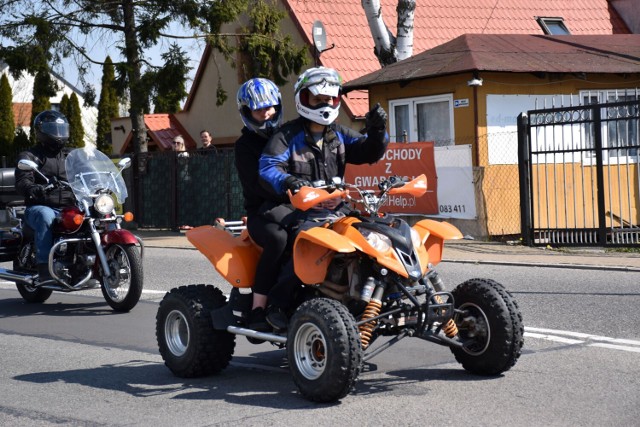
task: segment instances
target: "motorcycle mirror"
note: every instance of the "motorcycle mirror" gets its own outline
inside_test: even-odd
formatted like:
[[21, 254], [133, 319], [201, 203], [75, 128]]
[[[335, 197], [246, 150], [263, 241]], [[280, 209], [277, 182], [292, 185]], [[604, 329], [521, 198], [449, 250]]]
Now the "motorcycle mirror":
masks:
[[38, 169], [37, 163], [33, 161], [26, 159], [21, 159], [18, 163], [18, 169], [25, 171], [31, 171], [35, 172], [39, 175], [44, 179], [46, 183], [49, 183], [49, 179], [41, 173]]
[[127, 157], [122, 159], [117, 164], [119, 168], [124, 170], [125, 169], [131, 166], [131, 158]]
[[20, 159], [18, 163], [18, 169], [25, 171], [29, 171], [31, 170], [33, 171], [38, 169], [37, 164], [33, 161], [26, 159]]

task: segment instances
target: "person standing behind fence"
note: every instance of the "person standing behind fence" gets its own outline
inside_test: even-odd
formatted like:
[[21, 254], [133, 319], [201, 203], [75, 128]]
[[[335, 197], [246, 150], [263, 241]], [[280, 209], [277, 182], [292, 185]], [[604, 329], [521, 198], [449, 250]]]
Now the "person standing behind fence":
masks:
[[200, 138], [202, 146], [199, 151], [203, 153], [216, 152], [217, 152], [217, 148], [215, 146], [212, 142], [212, 137], [211, 133], [207, 130], [205, 129], [200, 132]]
[[243, 123], [242, 134], [235, 144], [235, 163], [243, 190], [244, 204], [247, 214], [247, 229], [251, 237], [263, 250], [257, 266], [253, 288], [253, 306], [247, 322], [249, 328], [260, 331], [270, 331], [271, 327], [266, 321], [267, 294], [278, 278], [282, 258], [287, 242], [287, 231], [278, 223], [267, 219], [264, 212], [271, 195], [259, 183], [258, 165], [260, 156], [269, 138], [281, 124], [283, 116], [280, 91], [272, 81], [262, 78], [253, 78], [242, 84], [237, 93], [237, 105]]

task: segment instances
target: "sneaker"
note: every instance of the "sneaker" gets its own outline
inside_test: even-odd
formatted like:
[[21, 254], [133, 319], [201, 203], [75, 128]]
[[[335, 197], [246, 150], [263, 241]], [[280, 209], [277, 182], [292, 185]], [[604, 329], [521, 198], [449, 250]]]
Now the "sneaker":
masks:
[[260, 332], [270, 332], [272, 328], [269, 324], [266, 319], [266, 314], [264, 308], [259, 307], [252, 310], [249, 314], [247, 324], [247, 328]]
[[268, 308], [266, 318], [267, 322], [276, 330], [286, 330], [288, 325], [288, 318], [286, 314], [282, 308], [272, 306]]

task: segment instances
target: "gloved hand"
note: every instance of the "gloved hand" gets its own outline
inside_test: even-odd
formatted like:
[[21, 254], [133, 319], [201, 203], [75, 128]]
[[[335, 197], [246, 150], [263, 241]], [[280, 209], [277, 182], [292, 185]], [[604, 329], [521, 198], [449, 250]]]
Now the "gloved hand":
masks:
[[45, 190], [43, 186], [41, 185], [36, 185], [38, 184], [31, 186], [28, 191], [28, 195], [33, 201], [40, 202], [44, 201], [45, 197]]
[[285, 189], [290, 190], [292, 194], [295, 194], [301, 187], [306, 186], [311, 186], [311, 183], [309, 181], [290, 175], [285, 179], [284, 183]]
[[366, 114], [365, 119], [365, 124], [367, 131], [376, 130], [384, 130], [386, 127], [387, 114], [381, 106], [379, 102], [376, 105], [372, 107], [370, 111]]

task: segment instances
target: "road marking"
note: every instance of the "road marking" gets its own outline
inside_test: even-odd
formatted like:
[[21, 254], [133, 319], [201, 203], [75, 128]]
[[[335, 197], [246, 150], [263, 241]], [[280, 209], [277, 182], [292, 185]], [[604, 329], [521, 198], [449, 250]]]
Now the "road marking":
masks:
[[[619, 339], [608, 337], [590, 334], [561, 330], [548, 329], [544, 328], [525, 327], [525, 337], [542, 339], [574, 345], [579, 344], [585, 344], [591, 347], [598, 347], [617, 350], [640, 353], [640, 341], [625, 339]], [[572, 338], [567, 338], [563, 336], [574, 337]]]

